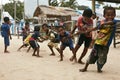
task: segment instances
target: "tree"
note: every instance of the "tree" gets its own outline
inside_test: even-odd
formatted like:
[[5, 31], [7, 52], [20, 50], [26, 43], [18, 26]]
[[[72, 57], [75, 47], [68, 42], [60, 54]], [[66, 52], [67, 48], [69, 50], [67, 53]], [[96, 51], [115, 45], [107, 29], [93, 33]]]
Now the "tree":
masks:
[[75, 9], [77, 8], [78, 4], [76, 0], [68, 0], [70, 1], [61, 0], [60, 4], [61, 2], [60, 6], [63, 7], [69, 7]]
[[[23, 3], [19, 1], [18, 1], [16, 5], [16, 16], [18, 19], [22, 19], [22, 14], [24, 10], [24, 3]], [[11, 0], [11, 2], [4, 5], [3, 6], [4, 11], [10, 12], [9, 13], [13, 18], [14, 16], [14, 5], [15, 5], [13, 0]]]
[[82, 5], [77, 7], [79, 10], [84, 10], [90, 7]]
[[57, 0], [48, 0], [49, 5], [52, 6], [58, 6], [59, 4]]

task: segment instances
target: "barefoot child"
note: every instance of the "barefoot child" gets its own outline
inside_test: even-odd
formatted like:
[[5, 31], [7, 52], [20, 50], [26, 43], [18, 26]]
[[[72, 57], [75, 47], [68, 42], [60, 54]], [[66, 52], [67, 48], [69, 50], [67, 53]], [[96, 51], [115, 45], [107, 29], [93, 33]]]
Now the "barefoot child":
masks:
[[47, 24], [43, 24], [42, 27], [42, 28], [45, 32], [46, 33], [46, 37], [50, 39], [50, 43], [49, 41], [48, 46], [52, 53], [49, 55], [54, 56], [55, 56], [55, 53], [53, 49], [54, 47], [59, 53], [60, 50], [58, 46], [59, 43], [57, 31], [56, 33], [55, 30], [52, 28], [51, 30], [49, 29]]
[[[95, 41], [94, 48], [93, 48], [89, 57], [84, 68], [79, 70], [82, 72], [88, 71], [87, 70], [87, 69], [90, 63], [91, 64], [95, 64], [93, 63], [97, 62], [97, 70], [98, 72], [102, 72], [102, 69], [107, 60], [107, 55], [109, 51], [109, 47], [112, 41], [113, 36], [114, 37], [116, 26], [114, 25], [116, 22], [114, 19], [115, 15], [116, 17], [116, 12], [114, 8], [112, 7], [108, 7], [104, 9], [104, 16], [105, 20], [102, 20], [101, 23], [99, 30], [98, 36], [97, 37]], [[94, 27], [93, 31], [95, 29]]]
[[[34, 33], [32, 34], [30, 40], [29, 38], [29, 42], [30, 46], [34, 49], [33, 55], [32, 53], [32, 56], [41, 57], [39, 54], [39, 49], [40, 47], [37, 41], [42, 42], [39, 38], [40, 37], [40, 33], [39, 30], [40, 32], [40, 27], [39, 26], [35, 26], [34, 29]], [[34, 53], [38, 52], [37, 53], [37, 54]]]
[[[83, 32], [90, 28], [91, 28], [91, 27], [93, 24], [93, 22], [91, 18], [92, 14], [92, 10], [90, 9], [86, 9], [86, 11], [85, 9], [82, 15], [82, 16], [79, 17], [77, 23], [77, 24], [74, 28], [72, 32], [72, 35], [77, 27], [79, 32]], [[92, 36], [91, 31], [90, 33], [80, 34], [78, 38], [78, 41], [75, 47], [75, 50], [74, 51], [76, 56], [76, 54], [81, 45], [84, 44], [84, 48], [82, 53], [79, 59], [78, 58], [78, 63], [83, 64], [85, 63], [83, 62], [82, 61], [83, 57], [85, 56], [87, 52], [89, 47], [92, 40]], [[72, 61], [72, 58], [71, 59]]]
[[71, 36], [71, 34], [63, 29], [64, 28], [60, 28], [58, 29], [59, 33], [59, 40], [61, 41], [60, 52], [60, 61], [63, 61], [63, 50], [67, 47], [69, 47], [73, 54], [74, 57], [74, 49], [73, 42]]
[[7, 48], [10, 44], [9, 38], [12, 39], [10, 32], [10, 22], [9, 17], [4, 17], [4, 22], [1, 27], [1, 34], [4, 39], [4, 43], [5, 47], [4, 49], [4, 53], [9, 53], [9, 50], [8, 52]]

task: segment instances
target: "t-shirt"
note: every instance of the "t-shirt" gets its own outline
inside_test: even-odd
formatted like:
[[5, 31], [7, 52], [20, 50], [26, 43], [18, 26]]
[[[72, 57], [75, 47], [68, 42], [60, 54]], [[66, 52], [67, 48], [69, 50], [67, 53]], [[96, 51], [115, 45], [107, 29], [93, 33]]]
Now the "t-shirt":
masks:
[[30, 40], [37, 40], [38, 38], [39, 36], [40, 38], [40, 32], [38, 31], [34, 31], [34, 32], [31, 37]]
[[[116, 26], [114, 25], [107, 25], [103, 26], [103, 28], [100, 28], [99, 31], [98, 35], [96, 39], [95, 44], [106, 46], [110, 46], [111, 43], [115, 33]], [[106, 21], [104, 20], [102, 21], [100, 22], [103, 23]], [[115, 19], [114, 21], [116, 22]]]
[[9, 36], [8, 31], [9, 33], [10, 28], [9, 24], [4, 23], [3, 25], [2, 23], [1, 30], [1, 35], [4, 37], [8, 37]]
[[[93, 27], [93, 20], [91, 19], [88, 20], [88, 22], [84, 22], [83, 17], [84, 16], [80, 16], [78, 19], [77, 23], [78, 29], [78, 30], [83, 31], [87, 30]], [[92, 37], [92, 33], [90, 32], [91, 33], [86, 33], [85, 36], [88, 37]]]
[[[59, 35], [59, 40], [60, 40], [63, 42], [61, 43], [67, 45], [72, 44], [73, 41], [72, 40], [69, 36], [71, 34], [68, 32], [66, 30], [63, 36], [61, 35]], [[65, 38], [65, 41], [62, 41], [63, 38]]]

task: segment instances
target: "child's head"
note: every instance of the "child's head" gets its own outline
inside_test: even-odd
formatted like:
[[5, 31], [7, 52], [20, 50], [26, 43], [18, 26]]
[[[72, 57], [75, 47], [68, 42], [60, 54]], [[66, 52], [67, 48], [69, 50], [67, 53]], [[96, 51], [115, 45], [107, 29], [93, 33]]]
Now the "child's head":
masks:
[[28, 28], [29, 26], [29, 22], [26, 22], [25, 24], [25, 28]]
[[115, 18], [116, 14], [115, 8], [111, 7], [106, 7], [104, 10], [103, 15], [104, 13], [104, 17], [107, 21], [111, 21]]
[[93, 14], [91, 9], [85, 9], [82, 15], [83, 16], [83, 20], [86, 22], [90, 21], [88, 20], [92, 17], [92, 13]]
[[4, 22], [9, 24], [10, 22], [10, 21], [9, 17], [4, 17]]
[[42, 28], [45, 32], [46, 31], [48, 30], [48, 26], [45, 22], [42, 26]]
[[58, 31], [60, 35], [64, 35], [65, 31], [61, 26], [58, 30]]
[[34, 31], [40, 31], [40, 26], [35, 26], [34, 29]]

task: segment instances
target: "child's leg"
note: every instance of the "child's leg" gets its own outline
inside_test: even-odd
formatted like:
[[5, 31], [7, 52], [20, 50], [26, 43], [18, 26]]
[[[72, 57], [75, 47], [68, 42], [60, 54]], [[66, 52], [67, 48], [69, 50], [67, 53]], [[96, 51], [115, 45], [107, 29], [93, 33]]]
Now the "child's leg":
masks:
[[86, 63], [83, 69], [79, 69], [80, 72], [84, 72], [88, 70], [87, 69], [89, 65], [90, 64]]
[[52, 53], [49, 55], [53, 55], [54, 57], [55, 54], [53, 50], [53, 47], [49, 45], [48, 46]]
[[76, 58], [76, 54], [78, 50], [80, 47], [81, 46], [77, 44], [75, 47], [73, 52], [74, 54], [72, 55], [75, 55], [71, 57], [70, 60], [71, 61], [75, 60], [73, 59]]
[[32, 56], [36, 56], [35, 53], [37, 50], [37, 48], [34, 48], [34, 52], [33, 52]]
[[41, 47], [37, 47], [37, 57], [43, 57], [39, 55], [39, 48]]
[[53, 50], [54, 43], [53, 42], [49, 42], [48, 45], [48, 46], [52, 53], [50, 55], [54, 56], [55, 54]]
[[85, 47], [78, 61], [78, 63], [83, 64], [85, 63], [81, 61], [83, 60], [82, 59], [86, 54], [88, 50], [88, 49], [89, 48]]
[[22, 47], [21, 45], [20, 48], [19, 47], [17, 51], [20, 51], [21, 48], [25, 46], [23, 43]]
[[4, 53], [9, 53], [8, 49], [7, 51], [7, 47], [8, 47], [10, 43], [9, 42], [9, 37], [4, 37], [4, 42], [5, 48], [4, 49]]
[[29, 46], [27, 50], [28, 53], [31, 48], [31, 46]]
[[58, 48], [55, 49], [60, 53], [60, 49]]
[[60, 61], [63, 61], [63, 51], [65, 48], [65, 47], [61, 45], [60, 52]]
[[4, 53], [9, 53], [9, 51], [7, 51], [7, 47], [9, 46], [5, 45]]

